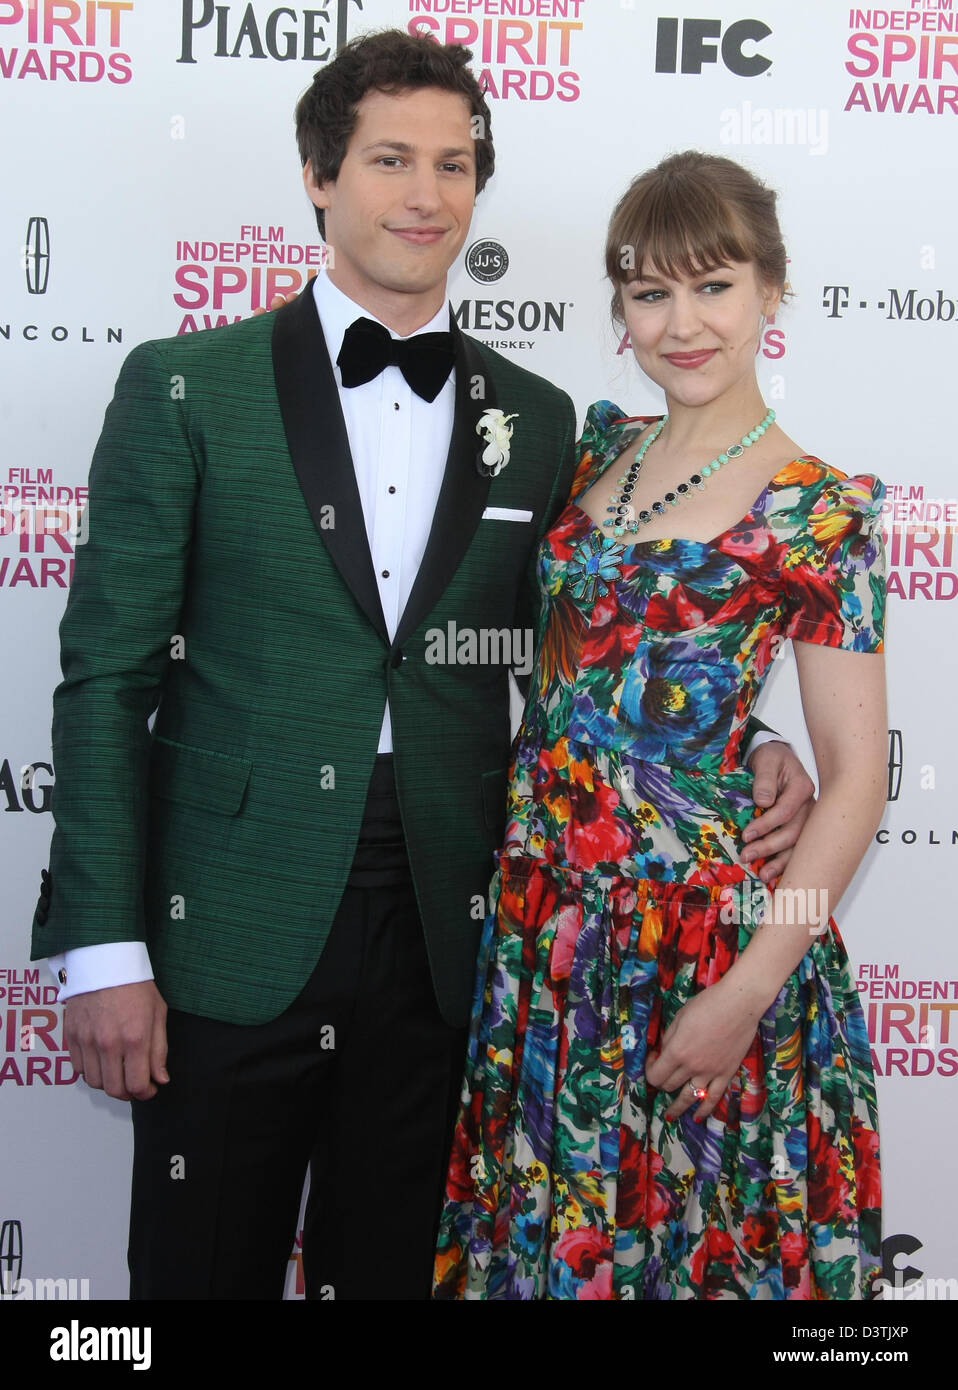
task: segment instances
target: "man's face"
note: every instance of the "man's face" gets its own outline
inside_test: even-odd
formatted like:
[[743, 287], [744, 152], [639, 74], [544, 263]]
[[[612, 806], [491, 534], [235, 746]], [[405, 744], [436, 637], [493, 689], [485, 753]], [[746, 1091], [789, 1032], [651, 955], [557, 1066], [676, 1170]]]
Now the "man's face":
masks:
[[307, 192], [316, 206], [325, 209], [326, 239], [334, 252], [330, 278], [344, 293], [375, 311], [379, 303], [398, 304], [397, 296], [418, 296], [437, 302], [445, 292], [445, 279], [468, 234], [475, 197], [476, 170], [470, 108], [464, 97], [435, 88], [425, 88], [395, 95], [370, 90], [358, 104], [356, 124], [337, 178], [317, 185], [308, 162], [303, 172]]

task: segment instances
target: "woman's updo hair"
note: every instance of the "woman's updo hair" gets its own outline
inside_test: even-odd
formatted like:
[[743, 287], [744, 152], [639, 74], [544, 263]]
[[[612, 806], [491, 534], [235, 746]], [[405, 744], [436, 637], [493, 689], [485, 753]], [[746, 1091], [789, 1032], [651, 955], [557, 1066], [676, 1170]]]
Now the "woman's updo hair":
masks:
[[754, 263], [760, 283], [786, 291], [786, 253], [776, 213], [776, 194], [745, 168], [726, 158], [690, 150], [672, 155], [637, 177], [617, 205], [610, 220], [605, 256], [606, 271], [613, 285], [612, 318], [618, 324], [623, 323], [622, 287], [653, 267], [670, 278], [701, 273], [731, 261]]

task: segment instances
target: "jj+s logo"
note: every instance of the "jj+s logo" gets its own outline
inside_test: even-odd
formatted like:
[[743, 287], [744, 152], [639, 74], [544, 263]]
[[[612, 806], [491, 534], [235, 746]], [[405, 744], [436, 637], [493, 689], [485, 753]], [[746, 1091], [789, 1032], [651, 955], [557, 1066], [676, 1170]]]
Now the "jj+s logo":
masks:
[[497, 281], [505, 275], [509, 267], [509, 256], [503, 245], [491, 239], [484, 239], [474, 243], [468, 248], [465, 258], [465, 267], [470, 277], [476, 282], [485, 284]]
[[746, 18], [724, 25], [719, 19], [660, 17], [657, 22], [655, 68], [656, 73], [680, 73], [684, 75], [701, 75], [705, 65], [722, 63], [729, 72], [742, 77], [753, 77], [765, 72], [771, 67], [771, 59], [753, 50], [747, 52], [745, 47], [760, 43], [771, 35], [771, 29], [761, 20]]

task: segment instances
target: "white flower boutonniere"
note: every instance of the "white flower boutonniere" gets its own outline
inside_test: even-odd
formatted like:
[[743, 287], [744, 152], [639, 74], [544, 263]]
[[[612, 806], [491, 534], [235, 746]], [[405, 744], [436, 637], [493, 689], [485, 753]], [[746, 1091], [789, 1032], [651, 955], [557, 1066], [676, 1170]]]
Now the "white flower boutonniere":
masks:
[[478, 470], [482, 476], [496, 476], [508, 464], [510, 456], [510, 443], [514, 428], [509, 422], [517, 418], [517, 414], [505, 415], [500, 409], [489, 409], [483, 413], [476, 425], [476, 432], [484, 437], [486, 446], [478, 463]]

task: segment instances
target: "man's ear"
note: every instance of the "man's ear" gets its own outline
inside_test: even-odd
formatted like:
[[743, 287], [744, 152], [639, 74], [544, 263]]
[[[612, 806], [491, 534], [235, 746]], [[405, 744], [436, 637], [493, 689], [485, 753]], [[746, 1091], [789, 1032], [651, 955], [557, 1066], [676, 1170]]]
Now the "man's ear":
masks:
[[310, 160], [307, 160], [303, 168], [303, 180], [305, 189], [310, 199], [317, 208], [326, 209], [331, 205], [328, 191], [329, 184], [333, 181], [328, 180], [318, 183], [315, 178]]

